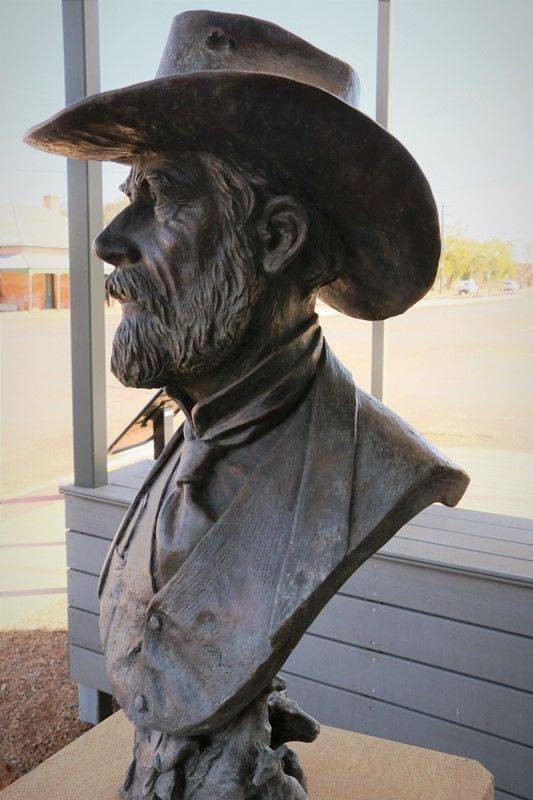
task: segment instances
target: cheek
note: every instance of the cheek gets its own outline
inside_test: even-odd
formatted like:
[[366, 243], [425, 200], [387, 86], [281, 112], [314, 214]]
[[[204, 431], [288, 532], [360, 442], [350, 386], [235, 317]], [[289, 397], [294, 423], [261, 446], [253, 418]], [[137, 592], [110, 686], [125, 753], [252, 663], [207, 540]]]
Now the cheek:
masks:
[[170, 277], [177, 293], [184, 293], [198, 285], [207, 264], [211, 263], [216, 246], [216, 232], [206, 216], [199, 213], [199, 209], [185, 210], [175, 216], [171, 222], [159, 226], [156, 249], [158, 253], [158, 259]]
[[194, 250], [186, 231], [182, 226], [158, 223], [153, 226], [151, 240], [147, 248], [145, 260], [146, 266], [153, 272], [157, 273], [166, 285], [169, 294], [179, 293], [183, 292], [190, 279], [189, 273], [191, 261], [194, 261]]

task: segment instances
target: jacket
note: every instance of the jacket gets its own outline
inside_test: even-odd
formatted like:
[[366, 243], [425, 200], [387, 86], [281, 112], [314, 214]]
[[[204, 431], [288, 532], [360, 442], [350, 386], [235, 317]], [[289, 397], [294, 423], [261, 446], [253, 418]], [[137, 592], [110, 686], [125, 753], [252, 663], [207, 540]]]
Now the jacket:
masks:
[[251, 473], [246, 484], [172, 578], [157, 592], [152, 578], [153, 532], [166, 475], [179, 458], [182, 433], [178, 431], [161, 455], [130, 508], [112, 544], [100, 578], [101, 635], [106, 654], [108, 674], [121, 707], [136, 725], [178, 735], [194, 735], [210, 731], [228, 722], [267, 686], [310, 624], [348, 577], [414, 516], [435, 501], [455, 506], [468, 486], [468, 477], [399, 417], [354, 384], [351, 376], [326, 345], [314, 384], [289, 421], [284, 434]]

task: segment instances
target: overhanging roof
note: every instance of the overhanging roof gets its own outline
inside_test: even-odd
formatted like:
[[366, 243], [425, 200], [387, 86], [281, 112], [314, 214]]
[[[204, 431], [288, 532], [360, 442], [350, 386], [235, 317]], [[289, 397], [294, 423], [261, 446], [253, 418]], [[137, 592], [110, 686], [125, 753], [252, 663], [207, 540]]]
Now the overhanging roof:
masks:
[[[0, 272], [7, 271], [22, 271], [34, 274], [53, 273], [60, 273], [69, 272], [69, 259], [68, 250], [60, 254], [41, 252], [30, 253], [32, 252], [3, 255], [0, 247]], [[107, 274], [113, 271], [113, 267], [107, 263], [103, 263], [104, 273]]]
[[69, 261], [68, 252], [60, 254], [56, 254], [41, 252], [34, 253], [21, 253], [9, 255], [2, 255], [0, 252], [0, 272], [7, 271], [22, 271], [34, 273], [40, 273], [69, 272]]
[[0, 205], [0, 246], [17, 246], [59, 248], [68, 249], [68, 221], [66, 216], [43, 206], [27, 206], [10, 203], [8, 204]]

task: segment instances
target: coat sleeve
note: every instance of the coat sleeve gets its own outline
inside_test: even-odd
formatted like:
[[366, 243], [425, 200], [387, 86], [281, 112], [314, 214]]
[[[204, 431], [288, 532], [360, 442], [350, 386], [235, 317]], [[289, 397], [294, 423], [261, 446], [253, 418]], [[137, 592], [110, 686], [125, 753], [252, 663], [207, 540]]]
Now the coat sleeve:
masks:
[[358, 550], [363, 559], [367, 551], [369, 556], [385, 543], [405, 524], [423, 509], [436, 502], [451, 506], [457, 505], [470, 482], [467, 474], [446, 457], [397, 415], [373, 397], [358, 389], [358, 417], [350, 533], [350, 551]]

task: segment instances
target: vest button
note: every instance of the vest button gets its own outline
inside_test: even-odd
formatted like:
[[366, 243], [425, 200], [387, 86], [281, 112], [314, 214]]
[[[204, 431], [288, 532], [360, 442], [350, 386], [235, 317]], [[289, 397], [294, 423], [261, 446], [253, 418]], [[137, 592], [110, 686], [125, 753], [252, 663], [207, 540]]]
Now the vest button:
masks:
[[147, 623], [147, 626], [150, 631], [156, 632], [160, 630], [162, 626], [162, 619], [156, 614], [154, 613], [149, 616]]
[[134, 705], [135, 709], [139, 712], [143, 712], [147, 711], [148, 705], [147, 707], [147, 702], [145, 696], [141, 694], [137, 694], [134, 700]]

